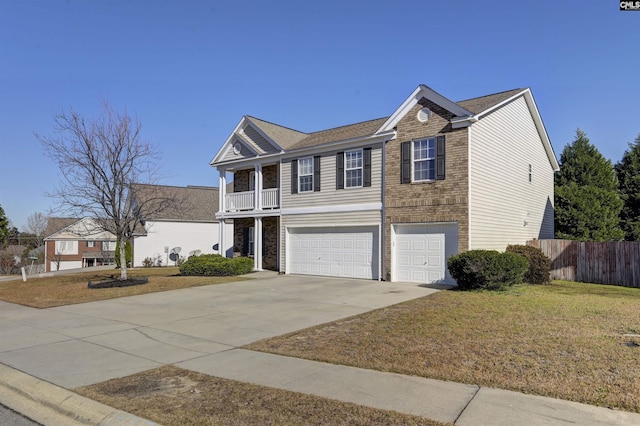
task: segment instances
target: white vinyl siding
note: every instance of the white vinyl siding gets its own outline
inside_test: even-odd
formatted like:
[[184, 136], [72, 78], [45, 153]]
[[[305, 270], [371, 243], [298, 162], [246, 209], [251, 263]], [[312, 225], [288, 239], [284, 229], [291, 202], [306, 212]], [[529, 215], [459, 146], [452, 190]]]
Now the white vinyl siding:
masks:
[[[280, 260], [280, 272], [286, 273], [286, 263], [288, 246], [286, 246], [287, 236], [287, 229], [292, 228], [325, 227], [345, 227], [360, 226], [375, 227], [379, 229], [381, 221], [381, 211], [355, 211], [357, 212], [335, 213], [327, 213], [288, 215], [281, 217], [280, 238], [281, 244], [279, 262]], [[377, 235], [376, 238], [379, 238], [379, 230]]]
[[382, 202], [382, 177], [381, 170], [382, 152], [380, 144], [371, 145], [371, 187], [354, 188], [347, 190], [336, 190], [336, 155], [338, 151], [332, 151], [321, 154], [320, 163], [320, 191], [302, 194], [291, 194], [291, 159], [283, 160], [281, 171], [282, 195], [282, 209], [318, 206], [357, 205]]
[[531, 239], [553, 238], [553, 221], [554, 173], [524, 98], [521, 97], [484, 117], [471, 126], [470, 159], [470, 250], [478, 248], [504, 250], [508, 244], [522, 244]]

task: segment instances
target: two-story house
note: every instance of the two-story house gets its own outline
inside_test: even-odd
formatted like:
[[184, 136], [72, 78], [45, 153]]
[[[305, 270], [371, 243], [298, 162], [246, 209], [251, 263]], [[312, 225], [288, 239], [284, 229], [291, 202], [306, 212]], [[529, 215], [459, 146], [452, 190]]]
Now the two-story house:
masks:
[[558, 164], [530, 89], [517, 89], [454, 103], [425, 85], [420, 85], [390, 116], [313, 133], [305, 133], [248, 116], [243, 117], [210, 164], [220, 171], [220, 188], [225, 188], [228, 174], [233, 173], [234, 192], [221, 191], [218, 217], [220, 221], [234, 219], [234, 252], [255, 257], [255, 270], [267, 268], [287, 273], [366, 278], [425, 283], [453, 283], [445, 262], [454, 253], [479, 248], [504, 250], [508, 244], [522, 244], [531, 238], [553, 238], [553, 176]]
[[116, 235], [100, 230], [92, 218], [79, 219], [75, 218], [65, 218], [49, 217], [44, 239], [45, 247], [45, 268], [47, 272], [54, 271], [115, 264]]

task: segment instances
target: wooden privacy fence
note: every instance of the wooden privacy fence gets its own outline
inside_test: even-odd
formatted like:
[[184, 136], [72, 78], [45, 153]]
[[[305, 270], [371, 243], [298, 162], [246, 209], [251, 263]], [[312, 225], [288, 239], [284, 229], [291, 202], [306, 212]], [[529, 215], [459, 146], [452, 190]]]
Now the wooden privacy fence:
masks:
[[544, 254], [552, 260], [551, 273], [551, 278], [556, 279], [592, 283], [611, 284], [629, 287], [640, 287], [640, 242], [583, 242], [568, 240], [534, 240], [526, 242], [529, 245], [541, 249]]

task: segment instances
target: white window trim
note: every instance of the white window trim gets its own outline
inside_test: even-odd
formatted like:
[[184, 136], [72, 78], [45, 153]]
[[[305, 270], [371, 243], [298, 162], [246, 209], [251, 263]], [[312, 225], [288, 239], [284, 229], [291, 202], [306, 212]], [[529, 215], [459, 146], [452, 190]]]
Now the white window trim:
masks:
[[94, 248], [95, 246], [95, 241], [87, 241], [87, 247], [90, 248]]
[[115, 251], [116, 241], [103, 241], [102, 243], [101, 250], [105, 252], [108, 252]]
[[55, 253], [58, 255], [78, 255], [78, 241], [58, 240], [55, 243]]
[[[416, 139], [411, 141], [411, 182], [417, 182], [415, 183], [424, 182], [435, 182], [435, 170], [437, 153], [435, 152], [437, 146], [436, 137], [428, 137], [426, 138], [422, 138]], [[434, 165], [434, 179], [415, 179], [415, 143], [423, 140], [432, 140], [434, 149], [434, 157], [418, 160], [420, 162], [426, 162], [432, 160]]]
[[[363, 149], [362, 148], [358, 149], [350, 150], [344, 152], [344, 189], [357, 188], [362, 188], [364, 183], [364, 158]], [[347, 166], [348, 163], [347, 158], [347, 153], [353, 153], [359, 151], [361, 160], [361, 166], [357, 168], [348, 169]], [[361, 170], [361, 177], [360, 181], [361, 181], [360, 185], [354, 186], [348, 186], [347, 171], [350, 170]]]
[[[305, 193], [314, 192], [314, 157], [310, 156], [308, 157], [299, 158], [297, 163], [298, 167], [298, 193]], [[306, 174], [301, 174], [301, 162], [304, 160], [309, 160], [311, 167], [311, 172]], [[311, 176], [311, 185], [310, 189], [306, 190], [302, 190], [302, 183], [301, 178], [304, 176]]]

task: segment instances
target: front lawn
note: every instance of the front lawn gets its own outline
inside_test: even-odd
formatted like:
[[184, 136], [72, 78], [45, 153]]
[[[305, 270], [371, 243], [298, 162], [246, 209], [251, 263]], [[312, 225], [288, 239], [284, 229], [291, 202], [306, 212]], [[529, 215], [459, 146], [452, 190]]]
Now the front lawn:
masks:
[[339, 364], [499, 388], [571, 400], [596, 405], [640, 412], [640, 289], [567, 282], [555, 282], [546, 286], [519, 286], [503, 292], [475, 292], [443, 291], [430, 296], [346, 319], [248, 345], [249, 349]]
[[12, 281], [0, 282], [0, 300], [38, 308], [44, 308], [95, 301], [163, 291], [206, 285], [245, 280], [247, 277], [195, 277], [179, 276], [179, 271], [177, 267], [164, 267], [162, 268], [135, 268], [128, 271], [130, 277], [148, 276], [150, 281], [146, 284], [127, 287], [96, 289], [88, 289], [87, 285], [89, 281], [94, 282], [108, 279], [112, 275], [120, 275], [120, 270], [112, 270], [64, 275], [42, 278], [29, 278], [27, 282], [19, 281]]

